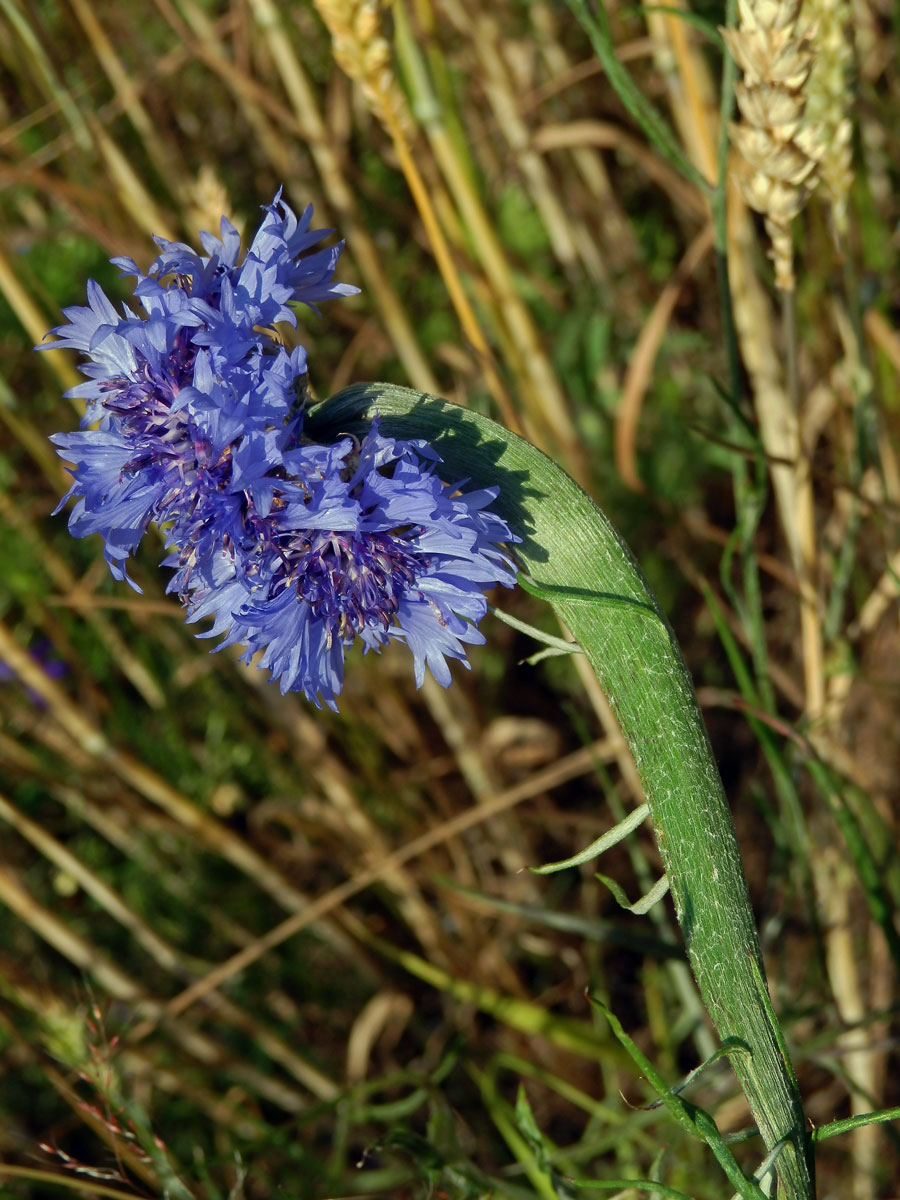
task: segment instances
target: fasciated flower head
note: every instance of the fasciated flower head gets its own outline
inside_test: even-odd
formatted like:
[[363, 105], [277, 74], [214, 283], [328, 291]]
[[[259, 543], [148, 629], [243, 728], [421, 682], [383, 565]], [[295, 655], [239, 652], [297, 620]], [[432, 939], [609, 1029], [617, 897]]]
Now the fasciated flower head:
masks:
[[297, 219], [278, 194], [242, 259], [237, 231], [223, 218], [220, 238], [202, 234], [204, 256], [185, 245], [156, 239], [162, 252], [144, 275], [129, 258], [113, 261], [137, 280], [134, 291], [143, 311], [118, 314], [96, 283], [88, 284], [88, 306], [65, 310], [68, 323], [52, 332], [90, 357], [82, 369], [90, 380], [70, 392], [88, 401], [82, 430], [51, 439], [72, 466], [70, 530], [76, 536], [101, 533], [112, 574], [127, 579], [126, 564], [151, 522], [162, 530], [173, 575], [169, 586], [187, 605], [189, 622], [212, 617], [212, 627], [200, 636], [224, 636], [221, 645], [239, 644], [287, 690], [334, 708], [342, 686], [345, 651], [359, 639], [364, 651], [381, 649], [391, 640], [405, 641], [413, 655], [417, 686], [428, 668], [444, 687], [451, 681], [447, 659], [466, 661], [464, 645], [484, 641], [476, 626], [486, 610], [485, 589], [515, 583], [515, 570], [500, 544], [516, 540], [504, 522], [488, 508], [497, 490], [466, 492], [440, 479], [438, 458], [426, 443], [388, 438], [376, 420], [360, 445], [346, 437], [327, 447], [302, 436], [306, 350], [286, 351], [265, 333], [275, 321], [295, 320], [290, 303], [314, 303], [357, 290], [331, 280], [341, 246], [304, 254], [330, 231], [311, 231], [312, 208]]
[[505, 523], [487, 508], [498, 492], [494, 489], [465, 493], [443, 482], [435, 471], [440, 462], [426, 443], [385, 438], [376, 419], [359, 448], [346, 438], [333, 447], [303, 446], [285, 455], [289, 492], [279, 496], [266, 517], [256, 516], [242, 552], [233, 554], [230, 573], [219, 562], [214, 579], [181, 570], [174, 585], [183, 587], [190, 621], [213, 614], [215, 621], [207, 636], [225, 633], [222, 645], [243, 644], [246, 662], [262, 649], [261, 663], [285, 691], [299, 690], [311, 701], [334, 707], [343, 682], [344, 654], [358, 638], [365, 650], [380, 650], [392, 640], [404, 641], [412, 651], [417, 687], [423, 682], [426, 666], [442, 686], [451, 683], [447, 658], [467, 662], [463, 645], [485, 641], [476, 626], [487, 610], [485, 590], [498, 584], [514, 586], [516, 569], [499, 544], [517, 541]]

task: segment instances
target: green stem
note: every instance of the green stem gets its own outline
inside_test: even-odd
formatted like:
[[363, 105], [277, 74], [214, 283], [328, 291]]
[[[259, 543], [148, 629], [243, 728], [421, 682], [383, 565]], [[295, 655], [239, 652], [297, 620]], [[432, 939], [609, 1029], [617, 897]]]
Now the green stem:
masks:
[[762, 1001], [765, 972], [730, 811], [689, 675], [671, 629], [631, 555], [600, 510], [564, 472], [528, 443], [487, 419], [437, 399], [391, 385], [371, 384], [348, 388], [312, 412], [305, 432], [321, 439], [362, 431], [376, 414], [387, 436], [427, 439], [444, 460], [450, 478], [467, 478], [474, 487], [500, 485], [495, 506], [522, 540], [514, 549], [524, 569], [552, 598], [553, 607], [580, 644], [613, 707], [640, 774], [690, 960], [704, 1001], [721, 1038], [742, 1040], [751, 1052], [732, 1061], [768, 1150], [786, 1140], [776, 1164], [784, 1200], [813, 1200], [812, 1162], [801, 1101], [771, 1005]]

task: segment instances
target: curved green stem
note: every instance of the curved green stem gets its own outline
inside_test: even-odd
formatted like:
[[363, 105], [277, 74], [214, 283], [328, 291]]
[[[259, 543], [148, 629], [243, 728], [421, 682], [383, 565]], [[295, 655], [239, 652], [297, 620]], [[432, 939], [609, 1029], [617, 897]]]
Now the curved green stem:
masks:
[[450, 479], [469, 479], [474, 487], [500, 486], [495, 507], [522, 539], [514, 553], [580, 644], [615, 710], [640, 775], [691, 963], [709, 1013], [722, 1039], [738, 1038], [751, 1052], [732, 1061], [768, 1150], [786, 1140], [777, 1162], [781, 1196], [791, 1200], [813, 1200], [812, 1164], [801, 1101], [780, 1030], [766, 991], [761, 954], [731, 815], [690, 678], [671, 629], [632, 556], [600, 510], [560, 468], [534, 447], [491, 421], [433, 397], [391, 385], [371, 384], [350, 387], [310, 412], [305, 433], [324, 440], [363, 430], [376, 414], [388, 436], [426, 439], [443, 458]]

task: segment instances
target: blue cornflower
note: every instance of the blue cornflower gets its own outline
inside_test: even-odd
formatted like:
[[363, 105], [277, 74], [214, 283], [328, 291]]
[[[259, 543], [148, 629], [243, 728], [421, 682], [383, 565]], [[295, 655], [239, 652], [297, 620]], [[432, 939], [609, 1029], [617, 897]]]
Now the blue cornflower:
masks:
[[304, 254], [330, 231], [311, 231], [311, 207], [298, 219], [278, 193], [242, 259], [237, 231], [223, 217], [220, 239], [202, 234], [204, 256], [179, 243], [156, 239], [161, 253], [144, 275], [130, 259], [112, 260], [137, 280], [134, 291], [143, 311], [116, 311], [97, 284], [88, 283], [88, 306], [64, 310], [69, 323], [54, 330], [65, 345], [84, 351], [91, 360], [81, 369], [90, 379], [68, 393], [88, 402], [81, 431], [52, 438], [72, 467], [70, 531], [77, 536], [100, 532], [114, 577], [128, 579], [124, 566], [151, 522], [162, 530], [173, 575], [168, 587], [187, 605], [189, 622], [213, 618], [205, 637], [222, 636], [221, 646], [239, 644], [287, 690], [334, 708], [342, 687], [345, 651], [358, 639], [366, 652], [400, 639], [413, 653], [417, 686], [428, 668], [444, 687], [451, 681], [447, 659], [466, 661], [464, 646], [485, 640], [476, 627], [486, 610], [485, 590], [515, 583], [515, 568], [500, 544], [518, 540], [489, 507], [498, 490], [465, 491], [437, 474], [440, 460], [427, 443], [385, 437], [376, 419], [361, 444], [346, 436], [332, 445], [315, 444], [302, 434], [307, 352], [300, 346], [289, 352], [267, 334], [274, 322], [296, 320], [288, 304], [314, 302], [356, 291], [331, 279], [341, 247]]
[[515, 585], [515, 567], [500, 545], [518, 540], [500, 517], [488, 510], [497, 488], [461, 493], [458, 484], [445, 484], [436, 473], [440, 460], [427, 443], [384, 437], [376, 419], [360, 446], [345, 438], [330, 448], [305, 444], [283, 455], [290, 485], [300, 490], [280, 497], [265, 517], [257, 516], [247, 526], [257, 540], [234, 553], [229, 564], [218, 558], [211, 577], [180, 571], [174, 586], [183, 587], [191, 621], [214, 615], [213, 628], [201, 636], [225, 635], [222, 645], [245, 645], [244, 662], [261, 650], [260, 666], [269, 669], [283, 692], [298, 690], [315, 703], [335, 708], [343, 680], [345, 651], [359, 638], [365, 651], [382, 649], [392, 639], [406, 642], [412, 652], [417, 686], [422, 684], [426, 667], [443, 687], [451, 682], [447, 659], [466, 661], [464, 645], [484, 643], [476, 624], [487, 611], [486, 588]]

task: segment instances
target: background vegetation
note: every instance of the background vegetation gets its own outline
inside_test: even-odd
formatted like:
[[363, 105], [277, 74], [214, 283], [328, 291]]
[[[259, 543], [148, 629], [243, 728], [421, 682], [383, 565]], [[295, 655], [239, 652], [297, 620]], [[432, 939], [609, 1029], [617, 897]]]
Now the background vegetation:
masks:
[[[403, 649], [352, 663], [339, 714], [319, 712], [191, 636], [158, 568], [159, 544], [146, 546], [134, 568], [142, 596], [109, 579], [98, 538], [75, 542], [52, 511], [67, 483], [46, 435], [75, 426], [77, 413], [59, 394], [78, 379], [68, 358], [30, 351], [94, 277], [118, 300], [129, 293], [107, 258], [152, 259], [151, 233], [195, 241], [225, 213], [251, 231], [277, 188], [348, 240], [338, 275], [362, 293], [300, 323], [316, 395], [368, 378], [434, 391], [520, 428], [584, 484], [630, 543], [675, 627], [692, 669], [735, 816], [770, 975], [811, 1122], [819, 1124], [899, 1101], [896, 1044], [900, 655], [898, 144], [897, 12], [886, 0], [854, 0], [846, 11], [854, 173], [846, 235], [836, 239], [828, 205], [817, 192], [797, 223], [795, 323], [781, 324], [763, 229], [732, 194], [727, 240], [740, 372], [735, 396], [707, 196], [644, 136], [569, 7], [544, 1], [395, 0], [388, 11], [327, 3], [0, 1], [0, 808], [0, 1194], [5, 1196], [342, 1197], [572, 1197], [585, 1182], [654, 1176], [700, 1200], [730, 1194], [710, 1154], [672, 1124], [584, 996], [601, 995], [672, 1085], [714, 1050], [667, 901], [642, 918], [623, 911], [589, 864], [542, 878], [524, 869], [575, 853], [640, 802], [640, 787], [605, 700], [577, 657], [527, 664], [534, 642], [496, 619], [450, 690], [415, 688]], [[701, 176], [715, 179], [723, 10], [705, 0], [693, 9], [607, 6], [618, 59]], [[819, 1194], [858, 1200], [899, 1194], [898, 1137], [891, 1125], [860, 1129], [818, 1147]], [[635, 900], [660, 871], [646, 828], [611, 853], [601, 868]], [[690, 1090], [728, 1134], [747, 1126], [747, 1107], [724, 1060]], [[541, 602], [522, 591], [496, 599], [512, 615], [558, 634]], [[760, 1159], [752, 1139], [735, 1151], [749, 1165]]]

